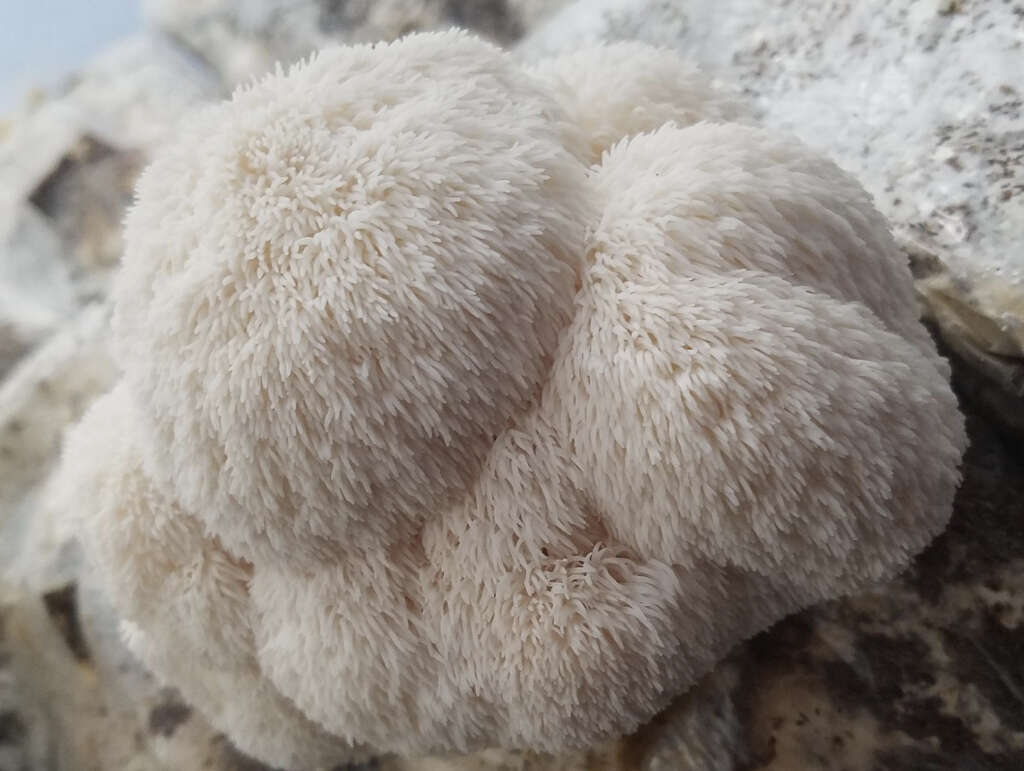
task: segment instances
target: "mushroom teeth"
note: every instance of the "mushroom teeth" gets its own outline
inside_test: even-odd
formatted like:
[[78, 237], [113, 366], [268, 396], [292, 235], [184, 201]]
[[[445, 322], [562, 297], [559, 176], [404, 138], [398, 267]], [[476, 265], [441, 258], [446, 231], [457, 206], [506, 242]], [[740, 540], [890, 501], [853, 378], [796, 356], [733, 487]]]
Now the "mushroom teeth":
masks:
[[[126, 227], [126, 254], [115, 289], [114, 333], [124, 378], [69, 435], [55, 490], [62, 505], [79, 512], [83, 541], [123, 618], [132, 650], [246, 752], [271, 764], [313, 769], [381, 753], [451, 753], [493, 746], [555, 752], [588, 746], [633, 731], [714, 666], [736, 643], [800, 608], [893, 576], [942, 529], [951, 513], [966, 437], [945, 365], [916, 316], [909, 270], [865, 191], [835, 165], [793, 140], [730, 122], [744, 111], [674, 55], [635, 44], [592, 49], [524, 71], [500, 50], [462, 33], [412, 35], [392, 44], [331, 49], [253, 85], [191, 119], [143, 175]], [[602, 81], [616, 86], [607, 98], [586, 98]]]

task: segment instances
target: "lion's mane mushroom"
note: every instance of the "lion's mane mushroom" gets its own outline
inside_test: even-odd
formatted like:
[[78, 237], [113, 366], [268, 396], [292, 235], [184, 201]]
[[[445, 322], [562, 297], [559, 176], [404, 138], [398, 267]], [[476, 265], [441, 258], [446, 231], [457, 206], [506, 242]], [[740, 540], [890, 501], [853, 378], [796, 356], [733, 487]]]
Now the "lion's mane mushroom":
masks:
[[[501, 52], [461, 33], [416, 35], [390, 45], [335, 49], [250, 87], [193, 119], [143, 176], [128, 224], [113, 325], [125, 378], [86, 417], [68, 440], [61, 491], [83, 510], [84, 539], [129, 627], [132, 648], [248, 752], [274, 763], [311, 766], [371, 752], [451, 752], [496, 745], [554, 751], [591, 744], [633, 730], [706, 672], [732, 645], [796, 609], [896, 574], [948, 521], [965, 437], [944, 364], [915, 318], [909, 273], [882, 220], [856, 182], [799, 144], [744, 126], [694, 122], [733, 109], [694, 79], [667, 91], [625, 71], [631, 57], [687, 73], [670, 55], [633, 46], [587, 52], [525, 73]], [[578, 101], [605, 65], [645, 109], [624, 113], [629, 93], [606, 102]]]

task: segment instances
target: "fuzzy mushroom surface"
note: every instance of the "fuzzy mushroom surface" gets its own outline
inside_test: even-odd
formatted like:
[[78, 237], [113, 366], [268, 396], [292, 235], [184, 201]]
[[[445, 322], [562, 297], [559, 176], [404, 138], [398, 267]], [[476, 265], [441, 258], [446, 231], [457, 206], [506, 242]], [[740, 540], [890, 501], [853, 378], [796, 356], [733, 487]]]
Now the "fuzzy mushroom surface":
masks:
[[917, 317], [907, 262], [863, 189], [835, 165], [795, 141], [735, 122], [744, 110], [672, 54], [634, 44], [592, 49], [526, 70], [503, 52], [462, 32], [411, 35], [395, 43], [331, 49], [237, 91], [231, 100], [198, 112], [143, 174], [126, 225], [124, 260], [115, 286], [114, 336], [123, 377], [68, 436], [56, 490], [80, 516], [82, 539], [124, 621], [128, 644], [157, 675], [175, 686], [243, 751], [277, 766], [312, 769], [380, 753], [452, 753], [494, 746], [558, 752], [630, 733], [712, 668], [734, 645], [794, 611], [895, 575], [943, 529], [950, 515], [966, 436], [946, 368]]

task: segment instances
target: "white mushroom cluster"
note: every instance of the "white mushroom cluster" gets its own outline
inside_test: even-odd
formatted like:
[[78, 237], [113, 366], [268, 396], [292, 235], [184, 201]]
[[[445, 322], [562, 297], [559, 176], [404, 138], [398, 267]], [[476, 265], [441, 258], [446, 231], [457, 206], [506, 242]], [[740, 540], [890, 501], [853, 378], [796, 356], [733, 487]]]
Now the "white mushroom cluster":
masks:
[[710, 669], [733, 645], [797, 609], [894, 575], [946, 525], [966, 437], [945, 365], [917, 320], [909, 269], [864, 190], [835, 165], [794, 141], [737, 123], [744, 111], [671, 53], [633, 44], [596, 48], [526, 70], [500, 50], [460, 32], [329, 50], [241, 90], [230, 101], [199, 112], [143, 174], [126, 227], [126, 249], [115, 291], [114, 337], [124, 377], [69, 436], [59, 483], [64, 500], [80, 510], [83, 540], [120, 612], [131, 648], [246, 752], [278, 767], [314, 768], [377, 753], [463, 752], [491, 745], [559, 752], [631, 732]]

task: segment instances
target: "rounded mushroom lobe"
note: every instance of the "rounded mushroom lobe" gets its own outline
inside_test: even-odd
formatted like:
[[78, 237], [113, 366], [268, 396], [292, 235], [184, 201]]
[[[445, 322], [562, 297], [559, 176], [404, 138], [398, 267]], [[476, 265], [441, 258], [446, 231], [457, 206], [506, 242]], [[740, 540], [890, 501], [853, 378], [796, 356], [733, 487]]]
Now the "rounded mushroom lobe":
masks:
[[670, 126], [619, 144], [592, 177], [604, 210], [589, 239], [577, 311], [544, 396], [541, 413], [574, 448], [582, 486], [607, 516], [611, 532], [640, 553], [679, 565], [695, 556], [784, 579], [789, 593], [803, 603], [848, 593], [867, 581], [891, 575], [943, 528], [951, 512], [965, 440], [963, 421], [946, 378], [947, 368], [913, 312], [911, 279], [882, 220], [861, 188], [834, 165], [795, 142], [742, 126], [701, 124], [684, 129]]
[[406, 538], [424, 518], [458, 498], [471, 484], [497, 434], [531, 403], [546, 376], [560, 333], [570, 320], [584, 222], [584, 168], [561, 145], [557, 104], [495, 47], [455, 32], [412, 36], [392, 44], [331, 49], [236, 93], [231, 101], [200, 114], [146, 172], [126, 225], [125, 265], [116, 288], [115, 330], [128, 383], [153, 431], [149, 461], [163, 482], [229, 546], [249, 559], [260, 553], [332, 561], [346, 548], [368, 548]]
[[182, 510], [155, 485], [143, 468], [139, 416], [122, 384], [95, 403], [66, 441], [64, 462], [55, 482], [58, 504], [76, 512], [89, 561], [122, 620], [122, 634], [130, 650], [162, 681], [173, 685], [218, 730], [226, 732], [240, 751], [281, 767], [307, 769], [330, 766], [367, 757], [364, 749], [330, 735], [310, 720], [264, 677], [256, 660], [249, 589], [253, 566], [230, 553], [215, 539], [207, 536], [200, 522]]
[[894, 242], [884, 217], [876, 210], [864, 188], [830, 160], [792, 138], [761, 129], [734, 124], [717, 125], [704, 123], [684, 128], [669, 126], [615, 145], [593, 178], [602, 214], [590, 244], [627, 253], [640, 245], [657, 258], [635, 266], [639, 271], [662, 270], [677, 276], [742, 269], [761, 271], [839, 299], [864, 304], [890, 330], [906, 338], [948, 374], [919, 318], [907, 258]]

